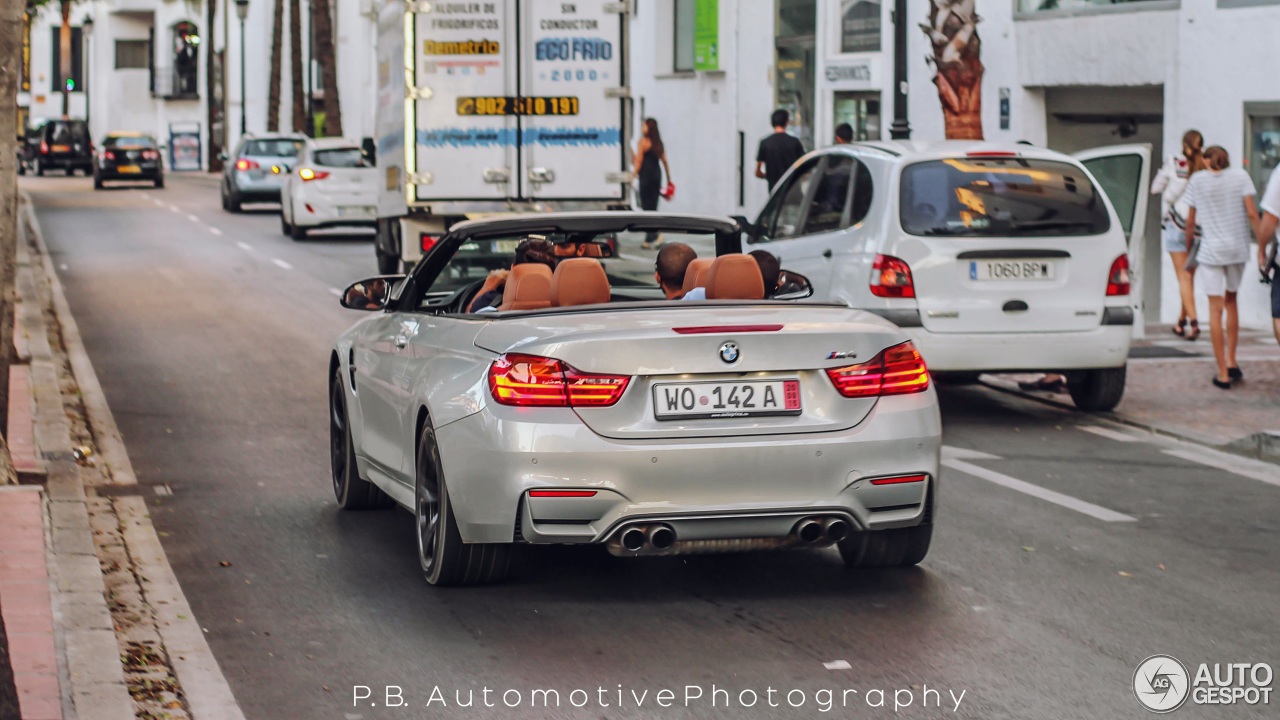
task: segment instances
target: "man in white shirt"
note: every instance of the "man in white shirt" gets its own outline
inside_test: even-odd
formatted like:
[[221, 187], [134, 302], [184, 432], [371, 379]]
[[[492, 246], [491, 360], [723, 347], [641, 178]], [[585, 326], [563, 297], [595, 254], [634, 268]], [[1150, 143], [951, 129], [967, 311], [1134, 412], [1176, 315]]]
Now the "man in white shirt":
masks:
[[1265, 273], [1271, 272], [1271, 307], [1273, 322], [1273, 332], [1280, 343], [1280, 260], [1276, 259], [1274, 243], [1280, 244], [1280, 182], [1280, 167], [1277, 167], [1271, 174], [1260, 203], [1262, 215], [1256, 235], [1258, 244], [1258, 259], [1259, 269]]

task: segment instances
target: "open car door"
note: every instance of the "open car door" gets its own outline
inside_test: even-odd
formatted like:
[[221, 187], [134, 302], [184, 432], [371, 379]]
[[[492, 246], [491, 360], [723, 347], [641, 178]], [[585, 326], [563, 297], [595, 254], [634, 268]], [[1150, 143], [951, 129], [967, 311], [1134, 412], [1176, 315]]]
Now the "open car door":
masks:
[[[1150, 178], [1151, 144], [1125, 144], [1091, 149], [1075, 153], [1074, 157], [1084, 165], [1107, 195], [1116, 210], [1125, 233], [1130, 266], [1131, 286], [1130, 300], [1135, 313], [1134, 330], [1135, 337], [1142, 337], [1145, 321], [1143, 306], [1144, 271], [1148, 249], [1145, 237]], [[1158, 241], [1151, 246], [1154, 252], [1159, 252]]]

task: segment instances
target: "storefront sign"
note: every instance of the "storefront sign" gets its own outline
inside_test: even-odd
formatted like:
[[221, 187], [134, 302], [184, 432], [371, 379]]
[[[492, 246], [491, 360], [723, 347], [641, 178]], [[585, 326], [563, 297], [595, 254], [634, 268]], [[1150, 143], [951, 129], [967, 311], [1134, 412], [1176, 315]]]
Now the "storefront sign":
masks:
[[840, 53], [875, 52], [881, 51], [881, 0], [842, 0], [841, 6], [840, 41]]
[[874, 87], [875, 72], [872, 60], [868, 58], [857, 62], [827, 64], [824, 69], [824, 77], [830, 85], [843, 89], [861, 89]]
[[695, 11], [694, 36], [694, 69], [700, 71], [712, 71], [719, 70], [718, 40], [719, 23], [718, 12], [718, 0], [696, 0]]
[[184, 127], [178, 127], [174, 124], [170, 126], [169, 148], [170, 152], [170, 169], [174, 171], [197, 171], [201, 169], [201, 138], [199, 125], [188, 124]]
[[1003, 87], [999, 89], [1000, 130], [1006, 130], [1010, 129], [1011, 111], [1010, 88]]

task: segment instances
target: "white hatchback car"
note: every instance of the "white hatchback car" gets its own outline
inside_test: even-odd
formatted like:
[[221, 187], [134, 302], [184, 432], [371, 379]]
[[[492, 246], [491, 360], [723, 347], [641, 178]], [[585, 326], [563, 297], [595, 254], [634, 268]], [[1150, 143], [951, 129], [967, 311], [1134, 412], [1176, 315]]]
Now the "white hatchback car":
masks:
[[359, 145], [351, 140], [339, 138], [310, 139], [304, 145], [292, 170], [280, 167], [272, 170], [284, 175], [281, 191], [281, 231], [296, 240], [304, 240], [309, 229], [344, 226], [371, 228], [375, 226], [378, 184], [377, 171], [365, 157]]
[[1138, 294], [1133, 290], [1127, 236], [1141, 237], [1146, 200], [1145, 180], [1150, 158], [1148, 146], [1123, 146], [1071, 156], [1031, 146], [948, 142], [925, 147], [909, 143], [863, 143], [830, 147], [805, 155], [779, 182], [752, 229], [750, 242], [775, 254], [785, 266], [810, 278], [817, 299], [837, 300], [885, 317], [905, 329], [938, 376], [971, 381], [981, 372], [1049, 371], [1066, 373], [1072, 398], [1081, 410], [1108, 411], [1121, 401]]

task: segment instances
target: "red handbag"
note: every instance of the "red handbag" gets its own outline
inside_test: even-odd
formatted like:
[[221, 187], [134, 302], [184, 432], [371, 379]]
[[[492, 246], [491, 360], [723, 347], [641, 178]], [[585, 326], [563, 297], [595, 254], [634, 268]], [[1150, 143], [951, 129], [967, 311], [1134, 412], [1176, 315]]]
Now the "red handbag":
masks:
[[675, 194], [676, 188], [674, 183], [668, 182], [665, 188], [660, 193], [662, 198], [669, 201], [673, 199]]

